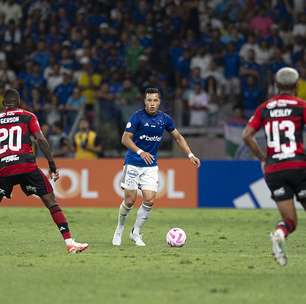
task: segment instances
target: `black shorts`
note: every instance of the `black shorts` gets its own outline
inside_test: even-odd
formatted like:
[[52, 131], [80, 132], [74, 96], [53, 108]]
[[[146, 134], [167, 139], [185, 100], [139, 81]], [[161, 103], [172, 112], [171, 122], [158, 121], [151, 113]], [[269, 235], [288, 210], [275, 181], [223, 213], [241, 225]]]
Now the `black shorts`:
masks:
[[26, 195], [30, 195], [34, 194], [40, 197], [53, 191], [53, 189], [48, 179], [44, 173], [39, 169], [34, 170], [34, 171], [22, 174], [8, 176], [4, 177], [0, 177], [0, 198], [6, 197], [10, 198], [14, 186], [20, 184], [21, 188]]
[[289, 169], [267, 174], [265, 177], [266, 182], [272, 194], [271, 196], [276, 202], [291, 199], [295, 196], [299, 201], [306, 200], [306, 169]]

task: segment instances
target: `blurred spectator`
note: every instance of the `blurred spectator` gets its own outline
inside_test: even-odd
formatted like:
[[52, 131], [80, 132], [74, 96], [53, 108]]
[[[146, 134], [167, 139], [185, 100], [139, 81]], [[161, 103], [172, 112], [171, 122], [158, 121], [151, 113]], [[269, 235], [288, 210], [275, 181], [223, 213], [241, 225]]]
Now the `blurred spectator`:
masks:
[[68, 138], [64, 131], [63, 130], [63, 126], [61, 122], [57, 121], [51, 126], [51, 131], [49, 134], [48, 138], [51, 148], [54, 157], [62, 157], [60, 158], [67, 157], [71, 157], [72, 149], [69, 143]]
[[86, 101], [87, 104], [92, 106], [94, 102], [94, 94], [96, 89], [98, 88], [101, 83], [102, 79], [102, 75], [96, 72], [94, 72], [92, 65], [89, 58], [84, 56], [81, 60], [82, 67], [80, 72], [80, 76], [78, 82], [78, 84], [82, 91], [82, 95], [85, 97]]
[[72, 76], [70, 71], [69, 70], [65, 70], [64, 72], [63, 70], [63, 78], [61, 83], [55, 87], [54, 94], [58, 97], [59, 103], [60, 108], [62, 108], [66, 105], [68, 98], [72, 95], [75, 85], [75, 84], [72, 80]]
[[75, 135], [74, 139], [75, 153], [75, 158], [78, 159], [94, 159], [99, 157], [99, 156], [102, 152], [102, 147], [100, 139], [94, 131], [90, 130], [88, 121], [86, 119], [82, 119], [80, 122], [79, 126], [79, 130]]
[[259, 84], [258, 77], [252, 75], [248, 75], [246, 79], [242, 81], [241, 100], [241, 104], [244, 110], [244, 114], [246, 118], [250, 118], [253, 114], [258, 105], [264, 100], [264, 95], [261, 89]]
[[305, 100], [306, 102], [306, 66], [304, 65], [300, 70], [300, 78], [298, 84], [297, 92], [297, 96]]
[[81, 111], [82, 110], [85, 104], [85, 97], [81, 95], [81, 91], [79, 87], [75, 87], [73, 90], [73, 94], [68, 98], [65, 108], [67, 115], [67, 125], [69, 130], [74, 122], [80, 110]]
[[8, 83], [12, 82], [16, 79], [16, 75], [14, 71], [10, 69], [9, 68], [6, 60], [0, 60], [0, 77], [1, 81], [8, 82]]
[[21, 6], [17, 1], [13, 0], [3, 0], [1, 1], [0, 2], [0, 14], [4, 14], [6, 23], [9, 23], [10, 20], [12, 20], [16, 23], [17, 23], [21, 20], [23, 13], [22, 15], [22, 10]]
[[195, 84], [194, 88], [190, 95], [188, 99], [188, 104], [190, 111], [190, 126], [200, 126], [202, 127], [207, 125], [208, 100], [208, 95], [201, 89], [201, 85], [199, 84]]

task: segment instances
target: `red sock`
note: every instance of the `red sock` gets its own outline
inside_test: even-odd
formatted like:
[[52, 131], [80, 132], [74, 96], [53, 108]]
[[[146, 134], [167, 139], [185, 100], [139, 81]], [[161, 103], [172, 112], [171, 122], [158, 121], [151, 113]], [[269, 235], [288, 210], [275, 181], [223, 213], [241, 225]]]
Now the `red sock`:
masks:
[[58, 227], [58, 228], [64, 239], [65, 240], [71, 238], [72, 238], [68, 225], [67, 221], [63, 212], [59, 206], [57, 205], [50, 207], [49, 210], [51, 215], [53, 219], [53, 220]]
[[276, 229], [281, 229], [284, 233], [285, 237], [286, 237], [295, 230], [296, 226], [295, 222], [293, 220], [289, 219], [285, 219], [285, 220], [278, 223], [276, 227]]

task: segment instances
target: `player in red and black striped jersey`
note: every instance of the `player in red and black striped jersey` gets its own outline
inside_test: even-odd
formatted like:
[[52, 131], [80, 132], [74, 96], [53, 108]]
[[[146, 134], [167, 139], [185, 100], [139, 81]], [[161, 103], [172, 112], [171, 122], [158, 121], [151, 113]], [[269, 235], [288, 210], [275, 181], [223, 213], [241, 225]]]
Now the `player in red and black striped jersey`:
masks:
[[64, 239], [67, 247], [68, 253], [75, 253], [80, 252], [88, 248], [88, 244], [84, 243], [79, 243], [73, 240], [65, 216], [56, 201], [51, 184], [46, 176], [37, 166], [31, 143], [31, 135], [36, 139], [40, 148], [48, 161], [49, 165], [50, 174], [55, 182], [59, 177], [59, 174], [49, 148], [48, 143], [41, 130], [36, 116], [32, 113], [19, 108], [20, 102], [20, 97], [18, 91], [13, 89], [9, 89], [5, 93], [3, 101], [4, 110], [0, 114], [0, 203], [4, 197], [10, 198], [14, 185], [20, 185], [26, 195], [34, 194], [40, 197], [45, 206], [48, 208], [53, 219]]
[[[283, 246], [286, 237], [295, 230], [297, 223], [297, 215], [293, 199], [295, 195], [306, 211], [306, 156], [304, 151], [303, 136], [303, 131], [306, 120], [306, 101], [295, 97], [295, 93], [299, 77], [297, 70], [290, 68], [281, 68], [276, 75], [276, 84], [279, 91], [279, 95], [273, 97], [259, 106], [256, 110], [254, 116], [250, 118], [248, 124], [243, 132], [243, 138], [254, 154], [261, 162], [265, 175], [265, 179], [280, 212], [282, 220], [271, 234], [273, 256], [280, 265], [286, 265], [287, 261]], [[267, 150], [265, 154], [257, 144], [254, 138], [255, 133], [261, 128], [265, 130]]]

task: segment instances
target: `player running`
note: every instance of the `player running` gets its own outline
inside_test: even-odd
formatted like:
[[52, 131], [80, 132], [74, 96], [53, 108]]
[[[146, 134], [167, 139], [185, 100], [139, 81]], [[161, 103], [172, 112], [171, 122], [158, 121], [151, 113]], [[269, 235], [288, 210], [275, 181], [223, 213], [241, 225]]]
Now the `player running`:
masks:
[[[284, 246], [285, 238], [296, 229], [297, 221], [297, 215], [293, 199], [295, 195], [306, 211], [306, 157], [304, 152], [303, 139], [303, 130], [306, 119], [306, 104], [304, 100], [295, 97], [297, 84], [299, 77], [298, 72], [294, 69], [287, 67], [279, 70], [276, 75], [276, 84], [279, 91], [279, 95], [273, 97], [259, 106], [243, 132], [243, 138], [245, 142], [250, 148], [255, 156], [259, 159], [264, 169], [265, 179], [280, 212], [282, 219], [277, 225], [275, 229], [270, 235], [272, 243], [272, 251], [277, 263], [283, 266], [287, 264], [287, 258], [284, 251]], [[262, 127], [265, 129], [267, 148], [266, 156], [256, 142], [254, 138], [255, 133]]]
[[50, 174], [55, 182], [59, 177], [59, 174], [52, 156], [50, 152], [48, 143], [41, 130], [36, 116], [32, 113], [19, 108], [20, 102], [20, 97], [18, 91], [14, 89], [8, 89], [4, 95], [3, 103], [4, 109], [0, 114], [0, 203], [4, 197], [10, 198], [14, 186], [19, 184], [26, 195], [34, 194], [40, 197], [45, 206], [48, 208], [53, 219], [63, 237], [66, 244], [68, 253], [78, 253], [88, 248], [88, 244], [84, 243], [79, 243], [73, 240], [64, 213], [56, 202], [52, 187], [49, 181], [42, 171], [37, 166], [32, 149], [30, 135], [34, 136], [37, 141], [39, 146], [49, 163]]
[[127, 124], [122, 137], [122, 144], [128, 148], [125, 159], [125, 165], [123, 171], [121, 186], [124, 190], [124, 199], [119, 208], [118, 224], [116, 228], [112, 242], [113, 246], [120, 246], [122, 241], [122, 236], [126, 219], [136, 200], [138, 187], [142, 191], [143, 201], [137, 213], [136, 221], [130, 233], [130, 238], [138, 246], [145, 246], [140, 233], [142, 227], [149, 216], [158, 190], [158, 177], [157, 152], [161, 142], [164, 130], [170, 132], [178, 145], [196, 167], [200, 167], [200, 161], [192, 152], [184, 138], [175, 127], [174, 123], [171, 117], [159, 110], [160, 102], [160, 91], [156, 88], [148, 88], [145, 92], [145, 98], [144, 102], [145, 108], [134, 113]]

